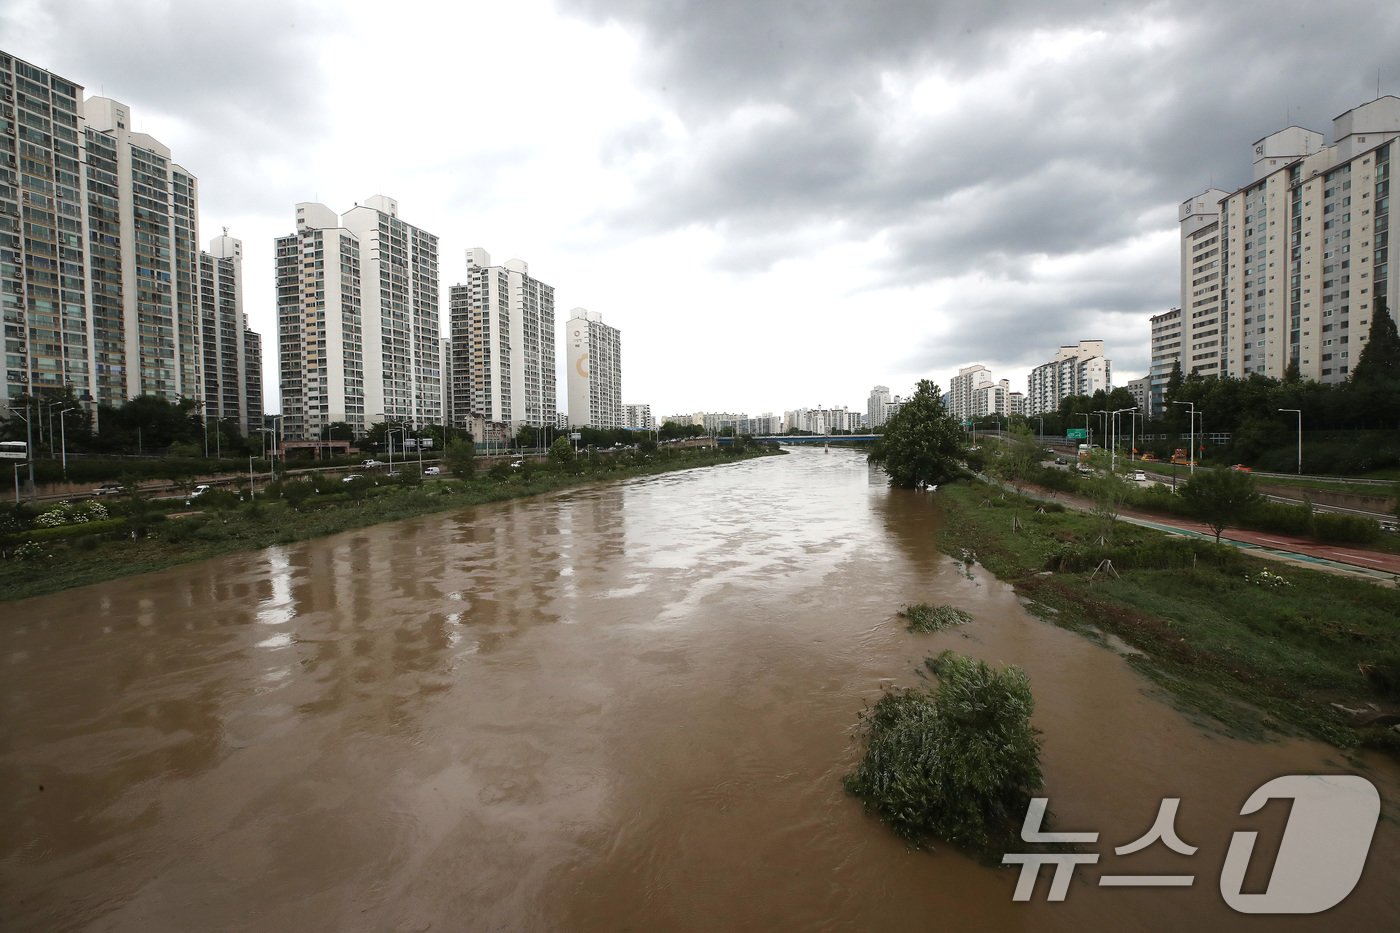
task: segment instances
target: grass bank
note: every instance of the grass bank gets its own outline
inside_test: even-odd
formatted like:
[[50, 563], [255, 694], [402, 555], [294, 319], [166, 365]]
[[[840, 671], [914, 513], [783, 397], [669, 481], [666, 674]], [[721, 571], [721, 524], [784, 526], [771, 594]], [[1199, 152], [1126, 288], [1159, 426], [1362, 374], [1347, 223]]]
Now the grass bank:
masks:
[[1365, 725], [1330, 704], [1361, 708], [1373, 703], [1386, 712], [1400, 709], [1400, 591], [1342, 577], [1259, 560], [1230, 547], [1174, 537], [1015, 496], [980, 483], [959, 483], [939, 489], [946, 516], [940, 538], [941, 549], [962, 559], [975, 559], [1030, 599], [1032, 610], [1046, 619], [1102, 639], [1107, 632], [1129, 646], [1129, 661], [1169, 692], [1183, 709], [1236, 735], [1258, 738], [1273, 732], [1305, 733], [1343, 747], [1369, 745], [1400, 753], [1400, 735], [1383, 725]]
[[242, 503], [233, 493], [210, 494], [197, 512], [180, 500], [107, 499], [102, 501], [103, 514], [47, 527], [43, 515], [56, 509], [51, 503], [40, 507], [41, 512], [9, 509], [0, 519], [0, 544], [5, 550], [0, 565], [0, 601], [21, 599], [231, 553], [300, 541], [414, 516], [536, 495], [596, 483], [728, 463], [773, 453], [762, 449], [696, 448], [617, 456], [598, 461], [541, 467], [531, 464], [516, 472], [503, 466], [467, 479], [420, 480], [415, 476], [375, 485], [371, 478], [344, 486], [338, 477], [325, 477], [312, 492], [309, 482], [279, 484]]

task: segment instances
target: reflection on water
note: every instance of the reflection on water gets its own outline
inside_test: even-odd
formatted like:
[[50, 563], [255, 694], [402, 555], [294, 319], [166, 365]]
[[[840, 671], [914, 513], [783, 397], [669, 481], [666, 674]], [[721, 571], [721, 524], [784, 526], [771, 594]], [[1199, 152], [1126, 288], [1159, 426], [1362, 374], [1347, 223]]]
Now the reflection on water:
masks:
[[[1115, 653], [1029, 617], [1009, 588], [978, 572], [970, 576], [932, 547], [938, 496], [890, 490], [856, 452], [800, 450], [787, 457], [651, 478], [402, 522], [9, 605], [3, 627], [0, 879], [7, 928], [245, 929], [676, 928], [1135, 928], [1150, 916], [1166, 926], [1236, 924], [1214, 887], [1241, 801], [1265, 779], [1289, 772], [1355, 770], [1331, 750], [1304, 741], [1254, 746], [1203, 733], [1166, 705]], [[1191, 890], [1100, 889], [1086, 870], [1063, 905], [1010, 903], [1015, 877], [946, 852], [910, 853], [842, 791], [857, 713], [888, 683], [913, 683], [920, 658], [946, 647], [1025, 667], [1033, 680], [1052, 806], [1066, 828], [1101, 830], [1104, 853], [1143, 834], [1164, 794], [1183, 798], [1178, 831], [1202, 850], [1184, 866], [1201, 878]], [[1400, 920], [1392, 882], [1400, 865], [1393, 822], [1382, 823], [1361, 889], [1327, 918], [1330, 925], [1395, 928]], [[911, 601], [954, 602], [977, 622], [933, 637], [907, 634], [893, 612]], [[1184, 865], [1143, 852], [1131, 871], [1180, 871]], [[1372, 762], [1370, 775], [1393, 800], [1396, 769]]]

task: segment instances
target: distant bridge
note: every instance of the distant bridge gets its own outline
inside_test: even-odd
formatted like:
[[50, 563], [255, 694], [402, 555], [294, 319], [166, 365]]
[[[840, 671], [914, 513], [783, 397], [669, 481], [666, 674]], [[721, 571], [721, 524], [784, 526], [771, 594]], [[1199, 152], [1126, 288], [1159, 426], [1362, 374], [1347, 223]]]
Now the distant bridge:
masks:
[[[881, 435], [871, 434], [843, 434], [841, 435], [783, 435], [757, 436], [753, 439], [758, 443], [793, 444], [826, 444], [836, 442], [846, 442], [869, 443], [874, 441]], [[721, 446], [727, 446], [733, 443], [733, 437], [721, 437], [717, 439]]]

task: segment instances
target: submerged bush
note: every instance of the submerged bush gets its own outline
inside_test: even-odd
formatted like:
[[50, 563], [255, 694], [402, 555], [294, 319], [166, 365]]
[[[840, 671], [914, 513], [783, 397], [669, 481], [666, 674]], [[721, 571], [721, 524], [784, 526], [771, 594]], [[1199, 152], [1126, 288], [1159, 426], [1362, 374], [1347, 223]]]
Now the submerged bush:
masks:
[[1030, 800], [1043, 788], [1037, 735], [1030, 723], [1033, 704], [1028, 678], [1020, 668], [993, 669], [982, 661], [947, 652], [925, 663], [938, 675], [938, 687], [887, 691], [873, 708], [861, 715], [866, 728], [866, 750], [855, 771], [845, 777], [844, 786], [904, 838], [919, 846], [937, 838], [974, 853], [995, 857], [1020, 845], [1018, 833]]
[[900, 616], [907, 620], [909, 632], [936, 632], [953, 625], [965, 624], [973, 621], [972, 615], [964, 611], [949, 605], [933, 606], [923, 603], [907, 606], [899, 612]]

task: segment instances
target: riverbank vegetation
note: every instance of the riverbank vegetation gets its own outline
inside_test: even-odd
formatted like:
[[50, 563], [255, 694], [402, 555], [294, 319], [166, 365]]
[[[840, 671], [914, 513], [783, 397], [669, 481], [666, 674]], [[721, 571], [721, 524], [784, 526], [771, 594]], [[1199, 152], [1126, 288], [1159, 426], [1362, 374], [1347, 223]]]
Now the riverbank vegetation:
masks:
[[1034, 704], [1027, 676], [1017, 667], [994, 669], [982, 661], [946, 652], [925, 662], [938, 681], [936, 686], [889, 690], [862, 715], [864, 752], [855, 770], [844, 778], [845, 787], [902, 837], [919, 847], [940, 840], [977, 855], [994, 859], [1018, 846], [1018, 832], [1031, 799], [1043, 788], [1037, 735], [1030, 722]]
[[930, 633], [940, 631], [951, 626], [970, 623], [973, 619], [971, 615], [965, 611], [950, 605], [934, 606], [924, 603], [905, 606], [898, 614], [907, 621], [907, 629], [912, 632]]
[[1369, 744], [1400, 754], [1400, 735], [1386, 725], [1400, 698], [1393, 684], [1400, 681], [1400, 590], [1255, 558], [1232, 547], [1183, 538], [1120, 523], [1111, 539], [1104, 536], [1099, 517], [1036, 501], [975, 481], [941, 488], [940, 499], [945, 511], [940, 547], [961, 559], [975, 559], [1000, 578], [1013, 583], [1042, 617], [1102, 639], [1109, 635], [1121, 641], [1130, 662], [1173, 695], [1183, 708], [1240, 736], [1261, 737], [1272, 732], [1303, 733], [1346, 747]]
[[601, 457], [503, 463], [477, 473], [469, 455], [458, 462], [459, 476], [453, 479], [379, 473], [350, 479], [326, 473], [249, 490], [209, 489], [197, 498], [151, 499], [132, 483], [128, 492], [82, 508], [57, 502], [0, 506], [0, 601], [33, 596], [229, 553], [298, 541], [414, 516], [550, 492], [591, 483], [721, 464], [773, 452], [753, 445], [725, 448], [650, 448]]

